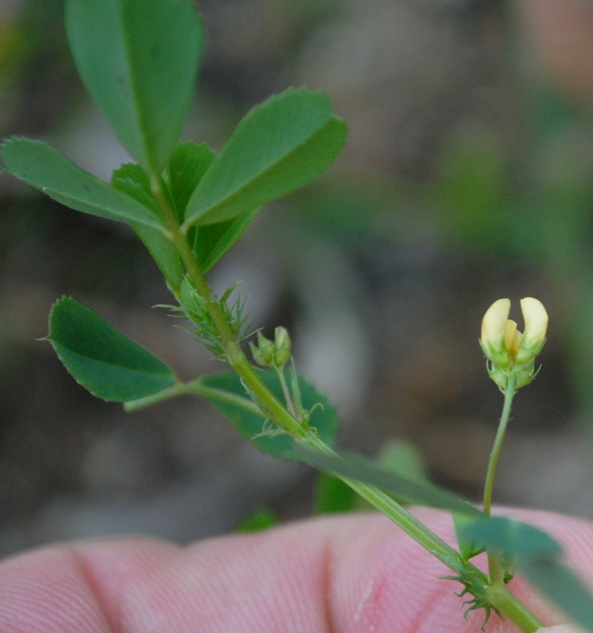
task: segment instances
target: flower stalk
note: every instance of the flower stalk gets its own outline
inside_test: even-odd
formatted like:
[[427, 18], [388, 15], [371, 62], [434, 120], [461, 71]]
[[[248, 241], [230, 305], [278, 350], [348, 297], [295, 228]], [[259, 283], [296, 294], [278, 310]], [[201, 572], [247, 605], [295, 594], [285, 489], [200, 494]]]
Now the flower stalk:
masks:
[[[511, 303], [509, 299], [499, 299], [492, 304], [485, 314], [482, 323], [480, 344], [487, 359], [487, 367], [490, 377], [504, 394], [504, 404], [495, 439], [488, 464], [483, 497], [483, 511], [486, 516], [491, 516], [493, 487], [496, 470], [511, 411], [513, 400], [517, 390], [531, 382], [539, 372], [535, 368], [535, 359], [543, 349], [548, 323], [548, 315], [542, 303], [536, 299], [529, 297], [522, 299], [520, 303], [526, 328], [523, 333], [517, 330], [517, 323], [509, 318]], [[487, 551], [490, 581], [493, 587], [505, 587], [505, 570], [500, 555], [493, 551]]]

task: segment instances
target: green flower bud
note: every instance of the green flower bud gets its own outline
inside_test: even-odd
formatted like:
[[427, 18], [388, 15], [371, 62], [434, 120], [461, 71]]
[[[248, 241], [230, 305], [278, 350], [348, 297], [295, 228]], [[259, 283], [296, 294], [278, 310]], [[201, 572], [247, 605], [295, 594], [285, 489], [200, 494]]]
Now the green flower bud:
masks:
[[289, 361], [291, 354], [291, 341], [287, 330], [283, 327], [280, 326], [275, 328], [274, 353], [274, 364], [277, 368], [281, 368]]
[[261, 332], [258, 332], [258, 340], [257, 345], [250, 342], [249, 345], [253, 359], [258, 364], [262, 366], [270, 366], [274, 360], [275, 350], [274, 344], [270, 340], [263, 336]]

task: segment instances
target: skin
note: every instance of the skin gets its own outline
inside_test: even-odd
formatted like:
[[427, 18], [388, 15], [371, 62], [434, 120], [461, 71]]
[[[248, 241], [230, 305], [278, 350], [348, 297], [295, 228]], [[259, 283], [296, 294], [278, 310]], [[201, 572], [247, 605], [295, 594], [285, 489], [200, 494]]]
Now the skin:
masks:
[[[235, 535], [207, 540], [183, 548], [167, 543], [144, 538], [114, 539], [56, 545], [14, 556], [0, 564], [0, 632], [20, 633], [302, 633], [479, 633], [483, 614], [473, 611], [465, 622], [460, 599], [453, 594], [461, 585], [443, 578], [449, 571], [382, 516], [366, 514], [314, 519], [251, 535]], [[552, 514], [523, 511], [512, 514], [538, 526], [565, 543], [565, 550], [583, 576], [593, 579], [593, 524]], [[513, 590], [549, 626], [563, 622], [519, 578], [512, 581]], [[452, 524], [447, 513], [421, 509], [416, 513], [447, 541], [454, 541]], [[493, 615], [486, 629], [490, 633], [512, 633], [519, 629]], [[561, 627], [549, 633], [569, 633]]]

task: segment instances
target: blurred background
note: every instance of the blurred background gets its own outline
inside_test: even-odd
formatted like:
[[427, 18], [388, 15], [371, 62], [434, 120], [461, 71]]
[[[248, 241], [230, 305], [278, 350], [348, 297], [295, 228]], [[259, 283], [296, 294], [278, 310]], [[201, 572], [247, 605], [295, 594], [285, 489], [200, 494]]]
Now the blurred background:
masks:
[[[550, 329], [538, 379], [518, 395], [497, 476], [494, 498], [500, 503], [552, 509], [593, 519], [593, 58], [593, 4], [581, 0], [199, 0], [207, 37], [196, 98], [184, 136], [220, 149], [238, 120], [255, 104], [293, 84], [323, 90], [350, 125], [349, 143], [337, 163], [318, 182], [263, 211], [239, 244], [215, 267], [210, 280], [219, 291], [239, 279], [257, 328], [290, 327], [298, 368], [336, 404], [343, 421], [339, 446], [373, 458], [394, 441], [401, 460], [425, 471], [433, 480], [478, 501], [503, 398], [487, 376], [478, 340], [482, 314], [496, 298], [511, 297], [519, 323], [518, 300], [525, 295], [540, 298], [550, 313]], [[288, 520], [310, 514], [316, 476], [310, 469], [265, 457], [243, 441], [207, 403], [183, 398], [128, 416], [120, 406], [96, 400], [71, 380], [43, 338], [52, 301], [64, 294], [73, 295], [169, 363], [185, 378], [219, 369], [157, 305], [171, 302], [163, 281], [144, 249], [126, 227], [69, 211], [4, 174], [0, 181], [0, 555], [55, 539], [127, 532], [146, 533], [182, 541], [228, 531], [263, 507]], [[105, 179], [127, 158], [80, 83], [66, 45], [60, 0], [0, 0], [0, 135], [25, 135], [47, 140], [87, 170]]]

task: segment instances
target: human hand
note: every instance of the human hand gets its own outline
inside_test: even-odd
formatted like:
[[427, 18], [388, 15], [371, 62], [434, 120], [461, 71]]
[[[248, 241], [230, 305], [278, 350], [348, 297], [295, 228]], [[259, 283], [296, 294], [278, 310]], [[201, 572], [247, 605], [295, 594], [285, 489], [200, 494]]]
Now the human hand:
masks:
[[[49, 547], [21, 554], [0, 564], [0, 633], [260, 633], [383, 633], [480, 633], [484, 612], [470, 612], [465, 622], [462, 601], [453, 594], [461, 588], [457, 582], [441, 579], [450, 572], [383, 516], [367, 514], [320, 518], [250, 535], [235, 535], [203, 541], [185, 548], [153, 540], [140, 538], [83, 542]], [[593, 580], [593, 524], [548, 513], [522, 511], [512, 514], [545, 530], [564, 543], [567, 553], [583, 576]], [[549, 626], [563, 621], [519, 578], [512, 581], [512, 591]], [[436, 510], [417, 510], [418, 516], [447, 541], [454, 542], [450, 516]], [[510, 621], [501, 621], [493, 614], [487, 626], [488, 633], [510, 633], [519, 631]]]

